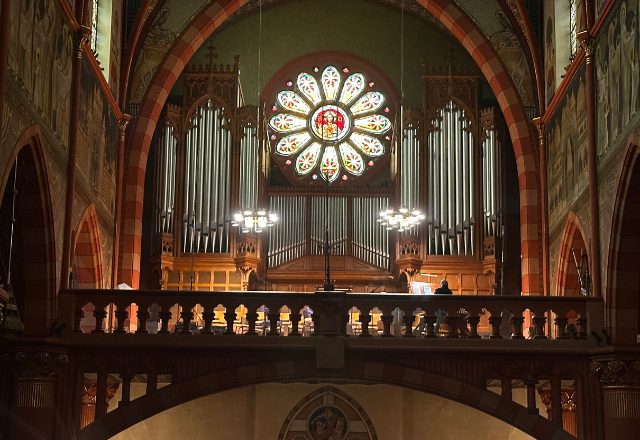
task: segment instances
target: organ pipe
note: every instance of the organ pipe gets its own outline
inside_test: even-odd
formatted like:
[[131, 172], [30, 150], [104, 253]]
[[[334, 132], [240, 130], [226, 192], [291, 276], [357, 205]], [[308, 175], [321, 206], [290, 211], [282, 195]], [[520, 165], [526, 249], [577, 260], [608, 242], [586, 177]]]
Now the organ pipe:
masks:
[[272, 196], [270, 199], [270, 211], [279, 213], [279, 221], [274, 224], [269, 230], [269, 240], [268, 263], [269, 267], [276, 267], [295, 259], [302, 257], [304, 255], [306, 246], [306, 229], [304, 220], [306, 215], [306, 204], [305, 197], [297, 196], [292, 197], [286, 196]]
[[500, 235], [502, 222], [502, 205], [503, 201], [502, 186], [502, 167], [503, 169], [501, 147], [497, 137], [495, 128], [490, 127], [486, 130], [482, 144], [483, 176], [483, 182], [485, 186], [483, 201], [483, 208], [484, 218], [483, 224], [485, 236], [495, 236]]
[[177, 140], [174, 134], [175, 128], [171, 125], [167, 124], [160, 129], [157, 147], [157, 156], [155, 164], [155, 173], [156, 191], [155, 204], [156, 210], [155, 227], [154, 229], [156, 233], [173, 233], [173, 227], [174, 203], [175, 202], [174, 191], [176, 166]]
[[473, 255], [474, 228], [473, 209], [474, 185], [473, 162], [474, 140], [470, 128], [470, 123], [465, 111], [450, 100], [446, 105], [437, 112], [432, 124], [433, 130], [427, 137], [427, 159], [428, 210], [429, 214], [427, 228], [427, 253], [437, 255]]
[[229, 252], [229, 233], [230, 201], [228, 195], [230, 191], [230, 158], [231, 138], [228, 127], [228, 122], [223, 108], [215, 106], [212, 100], [208, 100], [197, 108], [190, 120], [190, 126], [185, 137], [184, 204], [182, 219], [183, 235], [183, 252], [216, 253]]

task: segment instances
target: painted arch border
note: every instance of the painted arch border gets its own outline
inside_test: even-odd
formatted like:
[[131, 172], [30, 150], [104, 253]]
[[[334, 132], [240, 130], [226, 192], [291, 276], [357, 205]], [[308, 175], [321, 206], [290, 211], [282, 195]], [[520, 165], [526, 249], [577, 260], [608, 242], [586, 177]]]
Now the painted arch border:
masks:
[[[543, 294], [540, 261], [541, 250], [540, 183], [531, 127], [512, 80], [491, 44], [467, 15], [455, 3], [444, 0], [417, 0], [418, 3], [444, 24], [465, 48], [480, 68], [496, 97], [506, 121], [515, 153], [519, 184], [520, 206], [522, 289], [525, 294]], [[195, 52], [207, 39], [241, 7], [246, 4], [248, 0], [219, 0], [210, 5], [193, 19], [173, 46], [154, 75], [129, 138], [128, 167], [126, 171], [123, 215], [124, 233], [119, 271], [121, 281], [138, 288], [140, 276], [143, 201], [144, 197], [144, 179], [148, 154], [156, 124], [171, 89]]]
[[236, 388], [264, 383], [320, 382], [335, 383], [384, 384], [403, 387], [440, 396], [468, 406], [499, 419], [539, 440], [576, 440], [569, 433], [538, 414], [532, 414], [523, 406], [476, 385], [436, 373], [398, 365], [364, 361], [350, 364], [341, 375], [323, 376], [313, 360], [300, 360], [250, 365], [207, 374], [165, 387], [132, 401], [125, 407], [120, 407], [88, 425], [79, 432], [79, 440], [105, 440], [146, 419], [166, 410], [201, 397]]

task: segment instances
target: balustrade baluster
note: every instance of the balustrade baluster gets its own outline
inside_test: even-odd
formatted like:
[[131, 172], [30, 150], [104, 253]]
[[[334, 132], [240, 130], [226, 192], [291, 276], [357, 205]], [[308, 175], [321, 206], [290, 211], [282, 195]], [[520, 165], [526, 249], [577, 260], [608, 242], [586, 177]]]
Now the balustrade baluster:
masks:
[[489, 337], [491, 339], [502, 339], [502, 337], [500, 333], [500, 328], [502, 321], [502, 317], [500, 316], [491, 316], [489, 319], [489, 323], [491, 327], [491, 333]]
[[511, 339], [524, 339], [523, 331], [524, 317], [522, 316], [513, 316], [511, 319], [512, 330]]
[[446, 338], [459, 338], [460, 336], [457, 332], [459, 325], [459, 319], [461, 319], [457, 316], [452, 316], [448, 314], [445, 320], [447, 324], [448, 328], [446, 335]]
[[289, 335], [292, 336], [300, 336], [299, 325], [301, 318], [300, 314], [291, 312], [290, 314], [291, 328]]
[[180, 334], [191, 334], [191, 331], [190, 326], [193, 319], [194, 315], [191, 308], [189, 308], [185, 307], [181, 313], [180, 313], [183, 324]]
[[557, 317], [554, 319], [554, 323], [556, 327], [556, 339], [569, 339], [570, 337], [566, 332], [566, 327], [568, 322], [568, 318]]
[[202, 334], [212, 334], [212, 322], [214, 318], [215, 314], [211, 308], [205, 308], [202, 314], [203, 318], [203, 328], [201, 331]]
[[147, 374], [147, 378], [146, 393], [148, 394], [157, 390], [157, 373], [153, 372], [148, 372]]
[[533, 322], [535, 330], [534, 340], [535, 339], [547, 339], [547, 337], [545, 333], [545, 325], [547, 320], [545, 316], [543, 314], [539, 316], [537, 315], [536, 314], [533, 318]]
[[102, 372], [98, 372], [97, 375], [96, 389], [95, 418], [96, 419], [103, 416], [107, 413], [107, 373]]
[[404, 337], [416, 337], [413, 333], [413, 323], [415, 319], [414, 315], [412, 314], [410, 315], [405, 315], [403, 318], [404, 323], [405, 327], [405, 332]]
[[129, 317], [129, 313], [126, 309], [126, 307], [121, 303], [116, 304], [117, 309], [115, 313], [117, 324], [114, 333], [126, 333], [125, 326], [125, 320]]
[[512, 400], [512, 382], [510, 377], [504, 377], [504, 375], [501, 379], [501, 396], [506, 399], [511, 400]]
[[235, 335], [234, 328], [234, 321], [236, 317], [236, 312], [230, 308], [224, 314], [226, 322], [226, 330], [224, 334], [227, 335]]
[[107, 315], [107, 313], [104, 309], [104, 307], [96, 306], [96, 308], [94, 312], [94, 315], [96, 319], [96, 326], [92, 333], [104, 333], [104, 321]]
[[84, 317], [84, 312], [81, 308], [77, 308], [74, 313], [74, 332], [77, 333], [82, 333], [81, 325], [81, 321]]
[[480, 319], [481, 318], [477, 315], [471, 315], [467, 316], [466, 321], [469, 326], [469, 333], [466, 338], [473, 339], [477, 339], [481, 338], [477, 331]]
[[391, 326], [393, 322], [393, 315], [385, 313], [381, 317], [381, 319], [383, 323], [383, 332], [382, 337], [393, 337], [390, 330], [391, 330]]
[[425, 318], [426, 327], [425, 338], [434, 338], [438, 336], [435, 333], [435, 325], [437, 318], [436, 316], [432, 315], [427, 315], [425, 311]]
[[138, 327], [136, 333], [140, 334], [144, 334], [148, 333], [146, 328], [147, 324], [147, 320], [148, 320], [150, 315], [148, 309], [147, 305], [143, 305], [138, 307], [137, 313], [138, 323]]
[[536, 406], [536, 390], [535, 388], [537, 384], [537, 380], [526, 380], [525, 382], [527, 389], [527, 409], [529, 414], [539, 414], [539, 411]]
[[255, 327], [259, 316], [257, 312], [252, 313], [248, 312], [247, 313], [247, 317], [246, 317], [248, 324], [248, 329], [246, 335], [250, 335], [253, 336], [257, 335], [257, 333]]
[[159, 317], [161, 321], [161, 328], [158, 333], [161, 334], [165, 334], [169, 333], [168, 326], [169, 326], [169, 322], [172, 316], [172, 314], [169, 307], [163, 306], [161, 311], [158, 314]]
[[370, 332], [369, 331], [369, 325], [371, 321], [372, 317], [368, 313], [364, 314], [361, 313], [360, 316], [361, 328], [361, 332], [360, 337], [370, 337], [372, 336]]
[[268, 334], [270, 336], [278, 336], [278, 322], [280, 315], [279, 311], [276, 312], [268, 314], [268, 317], [270, 325], [270, 330]]
[[577, 329], [577, 335], [578, 339], [587, 339], [587, 331], [586, 322], [587, 322], [586, 318], [581, 318], [576, 319]]

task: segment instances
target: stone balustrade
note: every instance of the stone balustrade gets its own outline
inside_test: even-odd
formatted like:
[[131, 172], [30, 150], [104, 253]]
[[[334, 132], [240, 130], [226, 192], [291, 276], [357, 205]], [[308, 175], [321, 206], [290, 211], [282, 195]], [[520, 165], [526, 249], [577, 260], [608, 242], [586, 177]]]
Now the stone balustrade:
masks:
[[303, 293], [279, 292], [204, 292], [184, 291], [78, 290], [60, 292], [59, 322], [67, 324], [67, 330], [87, 335], [128, 333], [149, 334], [159, 337], [166, 334], [244, 336], [258, 335], [288, 337], [325, 335], [323, 336], [430, 338], [543, 340], [584, 339], [593, 332], [598, 336], [603, 328], [603, 304], [601, 299], [581, 297], [423, 295], [380, 293], [376, 294], [333, 292]]

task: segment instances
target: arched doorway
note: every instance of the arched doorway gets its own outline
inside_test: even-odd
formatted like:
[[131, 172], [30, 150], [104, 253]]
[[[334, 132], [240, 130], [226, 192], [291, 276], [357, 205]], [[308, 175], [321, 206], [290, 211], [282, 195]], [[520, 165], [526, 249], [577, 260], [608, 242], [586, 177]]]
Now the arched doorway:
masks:
[[556, 282], [555, 294], [558, 296], [570, 296], [585, 295], [589, 293], [589, 280], [588, 249], [585, 242], [582, 225], [576, 215], [570, 211], [566, 224], [561, 247]]
[[104, 287], [101, 249], [100, 242], [100, 238], [96, 214], [94, 204], [88, 206], [79, 224], [76, 235], [73, 258], [73, 287], [78, 288], [100, 288]]
[[623, 162], [624, 166], [618, 186], [617, 197], [613, 210], [612, 231], [607, 267], [608, 273], [607, 279], [606, 302], [609, 306], [608, 323], [613, 342], [617, 344], [636, 344], [636, 337], [640, 328], [640, 231], [637, 227], [640, 223], [640, 146], [631, 144]]
[[[0, 246], [3, 260], [6, 264], [6, 271], [3, 275], [3, 282], [9, 281], [14, 293], [25, 327], [25, 333], [31, 335], [41, 335], [46, 333], [55, 314], [55, 242], [47, 176], [38, 127], [33, 126], [25, 131], [16, 145], [12, 160], [8, 164], [3, 177], [2, 198], [0, 209]], [[15, 219], [12, 232], [11, 218]]]

